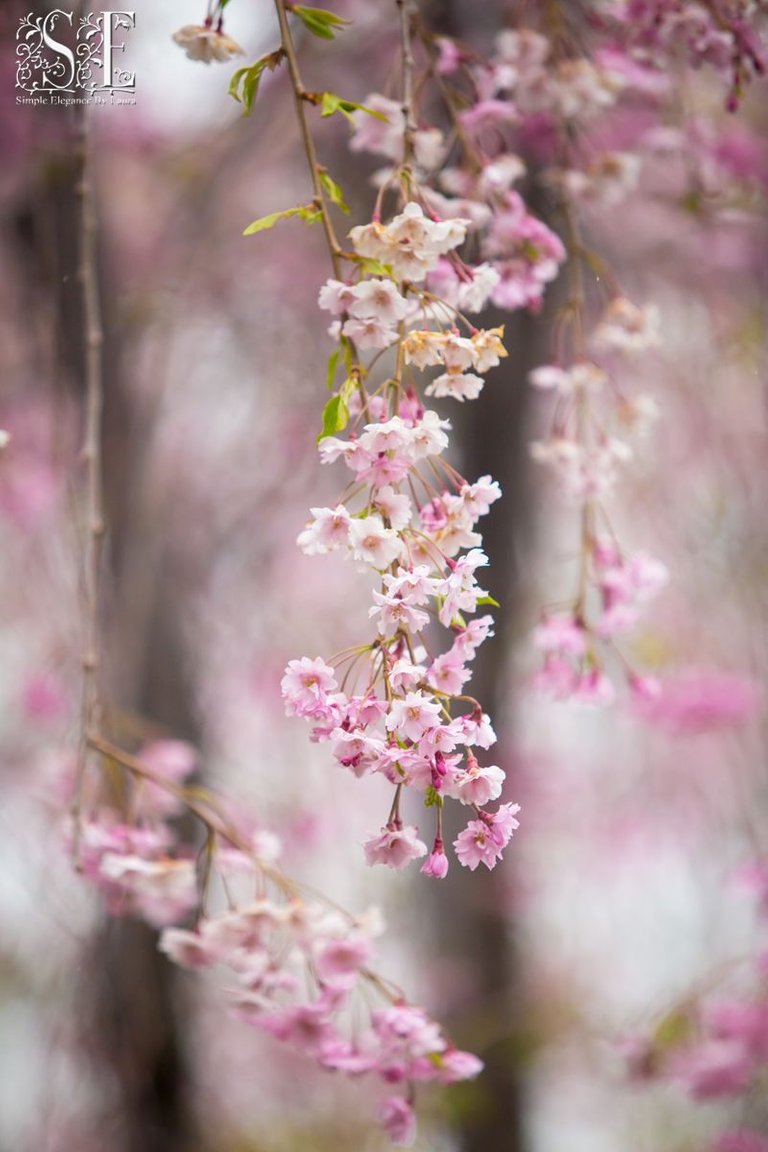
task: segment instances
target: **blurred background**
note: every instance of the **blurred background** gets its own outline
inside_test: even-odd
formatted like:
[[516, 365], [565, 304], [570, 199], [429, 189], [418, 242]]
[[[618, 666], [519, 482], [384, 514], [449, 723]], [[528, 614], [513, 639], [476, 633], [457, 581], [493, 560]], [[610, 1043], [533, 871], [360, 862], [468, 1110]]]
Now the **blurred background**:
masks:
[[[329, 344], [315, 296], [329, 273], [320, 232], [290, 223], [246, 240], [241, 231], [253, 218], [309, 198], [285, 76], [267, 77], [250, 118], [225, 92], [235, 64], [193, 64], [170, 39], [178, 26], [203, 20], [192, 0], [135, 0], [126, 62], [136, 74], [135, 105], [91, 109], [99, 226], [99, 275], [105, 327], [104, 471], [109, 524], [107, 673], [116, 729], [134, 742], [160, 735], [188, 740], [200, 750], [199, 778], [236, 796], [285, 838], [288, 868], [354, 909], [379, 902], [390, 924], [382, 965], [488, 1064], [480, 1080], [424, 1097], [418, 1148], [468, 1152], [695, 1152], [739, 1124], [768, 1135], [768, 1107], [759, 1082], [737, 1098], [693, 1100], [689, 1084], [652, 1078], [647, 1044], [665, 1044], [676, 1012], [704, 995], [766, 997], [753, 975], [762, 948], [758, 895], [744, 868], [768, 857], [768, 765], [763, 689], [766, 661], [766, 320], [768, 277], [766, 86], [756, 84], [737, 120], [724, 113], [722, 84], [704, 72], [692, 81], [678, 122], [644, 135], [641, 185], [618, 209], [585, 207], [586, 233], [632, 299], [660, 306], [663, 346], [628, 365], [628, 386], [651, 394], [661, 410], [610, 510], [622, 539], [665, 560], [673, 579], [632, 638], [632, 659], [665, 680], [664, 702], [642, 714], [625, 700], [604, 711], [539, 698], [530, 687], [537, 660], [529, 639], [542, 605], [560, 600], [573, 578], [577, 526], [528, 459], [527, 443], [545, 428], [547, 410], [526, 384], [529, 370], [547, 359], [557, 285], [538, 316], [490, 314], [483, 323], [506, 323], [509, 354], [476, 403], [451, 410], [463, 474], [496, 476], [505, 495], [485, 522], [490, 591], [503, 606], [471, 688], [494, 717], [510, 796], [523, 805], [523, 823], [501, 868], [487, 875], [381, 877], [365, 868], [359, 845], [388, 802], [383, 780], [352, 781], [282, 713], [278, 682], [288, 658], [334, 652], [366, 632], [366, 591], [335, 556], [309, 560], [294, 547], [310, 506], [335, 501], [340, 478], [315, 458]], [[165, 962], [147, 925], [106, 918], [97, 896], [73, 872], [61, 838], [62, 784], [77, 737], [79, 691], [80, 446], [83, 402], [82, 320], [77, 265], [77, 111], [16, 104], [15, 31], [30, 5], [7, 0], [0, 11], [0, 424], [12, 437], [0, 461], [0, 748], [0, 1149], [4, 1152], [280, 1152], [379, 1149], [366, 1085], [321, 1074], [229, 1015], [221, 991]], [[386, 87], [397, 40], [394, 4], [337, 4], [355, 23], [334, 43], [300, 41], [307, 82], [358, 100]], [[525, 5], [451, 0], [424, 6], [424, 17], [482, 49]], [[347, 126], [318, 120], [319, 152], [342, 181], [357, 223], [371, 213], [373, 160], [346, 152]], [[226, 24], [249, 62], [278, 43], [271, 4], [234, 0]], [[545, 220], [553, 208], [533, 149], [527, 194]]]

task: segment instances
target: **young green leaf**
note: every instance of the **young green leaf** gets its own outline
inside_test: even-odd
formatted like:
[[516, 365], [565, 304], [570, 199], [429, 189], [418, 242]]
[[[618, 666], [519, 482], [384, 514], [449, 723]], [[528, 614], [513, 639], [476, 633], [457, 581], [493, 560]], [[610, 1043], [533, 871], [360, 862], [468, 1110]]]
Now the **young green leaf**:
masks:
[[348, 259], [359, 265], [362, 270], [370, 275], [379, 277], [383, 276], [392, 278], [393, 274], [392, 266], [371, 258], [358, 255], [354, 253], [350, 253]]
[[653, 1048], [661, 1054], [666, 1054], [685, 1043], [691, 1036], [695, 1030], [690, 1010], [687, 1006], [681, 1006], [673, 1009], [661, 1018], [652, 1035]]
[[349, 411], [346, 403], [340, 394], [336, 394], [328, 401], [323, 412], [323, 426], [322, 431], [317, 438], [318, 442], [326, 437], [344, 429], [349, 421]]
[[343, 403], [347, 405], [351, 397], [356, 391], [358, 387], [358, 381], [355, 377], [351, 376], [344, 380], [344, 382], [339, 390], [339, 395]]
[[476, 604], [479, 606], [491, 606], [499, 608], [500, 606], [499, 602], [489, 595], [485, 595], [477, 599]]
[[[350, 374], [355, 366], [355, 358], [352, 346], [350, 342], [347, 338], [342, 336], [340, 341], [340, 345], [343, 350], [344, 356], [344, 360], [347, 372]], [[364, 371], [358, 366], [358, 376], [362, 372], [363, 377], [365, 375]]]
[[424, 803], [426, 807], [431, 807], [436, 805], [440, 808], [442, 808], [444, 802], [442, 794], [437, 791], [434, 787], [430, 785], [426, 788]]
[[243, 231], [243, 235], [247, 236], [273, 228], [281, 220], [296, 216], [308, 223], [314, 223], [322, 219], [322, 213], [313, 205], [307, 205], [287, 209], [269, 214], [254, 221]]
[[320, 104], [322, 117], [328, 117], [338, 112], [345, 116], [350, 122], [354, 123], [352, 114], [357, 111], [361, 111], [387, 123], [388, 118], [384, 114], [359, 103], [345, 99], [332, 92], [322, 92]]
[[348, 215], [350, 214], [350, 209], [345, 200], [343, 192], [340, 186], [336, 183], [325, 169], [319, 169], [318, 173], [320, 181], [332, 204], [340, 208], [341, 211]]
[[252, 65], [237, 69], [231, 79], [228, 91], [231, 96], [243, 105], [244, 115], [248, 115], [252, 110], [258, 91], [259, 84], [263, 73], [266, 69], [273, 71], [279, 66], [285, 56], [284, 50], [280, 48], [261, 57]]
[[299, 18], [310, 33], [318, 37], [330, 40], [334, 39], [336, 32], [352, 22], [328, 10], [300, 5], [290, 4], [288, 9]]
[[336, 372], [341, 349], [337, 347], [329, 357], [327, 371], [327, 386], [329, 390], [333, 390], [335, 382]]
[[240, 83], [244, 75], [249, 71], [252, 66], [244, 66], [237, 69], [232, 75], [228, 89], [228, 94], [238, 101], [240, 100], [239, 91]]

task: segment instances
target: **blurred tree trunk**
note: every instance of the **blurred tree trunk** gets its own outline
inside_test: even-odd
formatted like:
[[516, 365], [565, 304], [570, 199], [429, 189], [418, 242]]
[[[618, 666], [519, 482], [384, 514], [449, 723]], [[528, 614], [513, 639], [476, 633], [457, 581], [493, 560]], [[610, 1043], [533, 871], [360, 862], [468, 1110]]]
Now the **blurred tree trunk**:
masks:
[[[462, 964], [462, 977], [472, 992], [456, 1025], [457, 1041], [477, 1050], [486, 1063], [486, 1072], [467, 1094], [467, 1106], [459, 1111], [459, 1126], [462, 1152], [522, 1152], [527, 1147], [524, 1129], [525, 1066], [530, 1044], [530, 1029], [509, 896], [515, 863], [514, 840], [499, 871], [471, 873], [454, 866], [438, 895], [440, 951]], [[506, 319], [505, 342], [511, 354], [491, 375], [481, 398], [461, 412], [461, 423], [454, 417], [460, 444], [460, 470], [471, 481], [488, 473], [500, 482], [503, 498], [483, 521], [484, 547], [491, 563], [481, 582], [502, 607], [496, 611], [496, 637], [479, 649], [469, 690], [491, 714], [500, 737], [490, 756], [506, 770], [508, 779], [503, 799], [515, 800], [516, 796], [510, 713], [513, 707], [507, 665], [515, 622], [519, 567], [529, 547], [526, 490], [526, 457], [523, 428], [527, 372], [541, 360], [539, 326], [526, 314]], [[462, 826], [455, 817], [446, 832], [452, 840]], [[501, 316], [485, 316], [482, 324], [502, 323]]]
[[[472, 990], [455, 1022], [456, 1041], [477, 1051], [487, 1064], [482, 1078], [459, 1093], [455, 1122], [462, 1152], [523, 1152], [527, 1148], [525, 1081], [532, 1031], [523, 989], [524, 977], [509, 906], [515, 857], [513, 840], [501, 870], [489, 873], [453, 867], [439, 892], [437, 910], [440, 951], [461, 964], [462, 981]], [[510, 713], [514, 704], [506, 668], [515, 627], [520, 567], [531, 545], [526, 491], [527, 463], [524, 428], [528, 372], [545, 358], [541, 321], [525, 313], [486, 314], [477, 322], [483, 326], [505, 325], [505, 343], [510, 357], [492, 371], [480, 399], [451, 413], [460, 454], [459, 469], [470, 482], [487, 473], [500, 482], [503, 498], [480, 525], [490, 565], [481, 582], [502, 607], [495, 611], [497, 636], [479, 649], [469, 690], [490, 713], [500, 737], [490, 756], [508, 772], [503, 800], [516, 800], [514, 761]], [[478, 6], [467, 0], [443, 0], [423, 5], [430, 27], [488, 51], [509, 7], [501, 1]], [[449, 812], [446, 839], [453, 839], [463, 825]], [[533, 194], [531, 210], [543, 214]]]
[[[189, 1081], [184, 1059], [184, 1008], [173, 968], [157, 950], [157, 933], [138, 921], [107, 920], [92, 942], [83, 972], [82, 1013], [78, 1023], [84, 1059], [91, 1063], [102, 1086], [104, 1138], [112, 1152], [189, 1152], [200, 1148], [189, 1103]], [[78, 259], [80, 212], [77, 188], [81, 175], [76, 126], [69, 111], [44, 106], [41, 140], [69, 139], [69, 149], [42, 150], [36, 174], [12, 222], [19, 254], [18, 283], [34, 317], [54, 317], [53, 330], [36, 333], [54, 368], [54, 385], [82, 405], [84, 397], [84, 335]], [[105, 493], [109, 539], [104, 583], [111, 613], [119, 613], [120, 568], [131, 545], [128, 515], [139, 462], [131, 400], [120, 374], [120, 328], [114, 321], [114, 281], [101, 258], [99, 276], [105, 338], [103, 352], [105, 405], [103, 426]], [[196, 729], [180, 647], [176, 600], [161, 572], [157, 576], [152, 609], [141, 625], [143, 637], [135, 650], [141, 654], [134, 681], [136, 685], [135, 707], [176, 734], [194, 740]], [[58, 123], [57, 137], [51, 136], [51, 121]]]

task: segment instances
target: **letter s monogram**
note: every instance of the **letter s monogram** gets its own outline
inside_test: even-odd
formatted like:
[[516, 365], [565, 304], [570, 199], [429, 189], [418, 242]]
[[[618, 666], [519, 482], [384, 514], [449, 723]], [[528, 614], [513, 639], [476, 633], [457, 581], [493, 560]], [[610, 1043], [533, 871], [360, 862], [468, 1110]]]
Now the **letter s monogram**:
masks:
[[45, 18], [42, 25], [42, 34], [44, 44], [59, 56], [63, 56], [69, 62], [69, 74], [63, 83], [56, 83], [50, 79], [49, 70], [58, 76], [62, 74], [65, 66], [60, 62], [52, 65], [50, 69], [45, 71], [42, 78], [42, 86], [60, 90], [72, 90], [75, 76], [75, 65], [74, 54], [70, 48], [53, 38], [51, 34], [57, 15], [69, 20], [71, 26], [73, 19], [73, 12], [68, 13], [57, 9], [50, 12]]

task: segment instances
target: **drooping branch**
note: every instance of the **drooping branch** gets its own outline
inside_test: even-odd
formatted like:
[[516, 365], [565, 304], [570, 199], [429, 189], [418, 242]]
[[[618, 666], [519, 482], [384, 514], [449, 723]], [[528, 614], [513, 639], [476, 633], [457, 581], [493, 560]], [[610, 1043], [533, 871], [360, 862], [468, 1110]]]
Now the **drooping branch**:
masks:
[[74, 836], [77, 845], [80, 827], [82, 787], [88, 754], [88, 733], [100, 731], [102, 715], [101, 688], [101, 579], [105, 524], [103, 497], [102, 450], [103, 383], [102, 362], [103, 334], [98, 279], [97, 254], [97, 227], [90, 120], [88, 106], [84, 104], [81, 111], [77, 192], [79, 200], [80, 243], [78, 276], [81, 284], [85, 381], [85, 404], [82, 460], [85, 470], [85, 513], [82, 579], [83, 620], [82, 625], [82, 691], [76, 786], [73, 803]]
[[314, 142], [307, 118], [307, 90], [304, 86], [299, 67], [296, 50], [288, 18], [285, 0], [274, 0], [280, 29], [281, 43], [288, 66], [293, 91], [296, 113], [313, 189], [313, 202], [321, 214], [322, 222], [335, 277], [340, 278], [342, 251], [337, 238], [320, 178], [320, 167]]
[[403, 159], [404, 172], [407, 174], [413, 155], [414, 137], [417, 127], [415, 117], [413, 87], [414, 59], [412, 47], [412, 26], [413, 10], [410, 0], [395, 0], [399, 11], [402, 63], [402, 108], [404, 120]]

